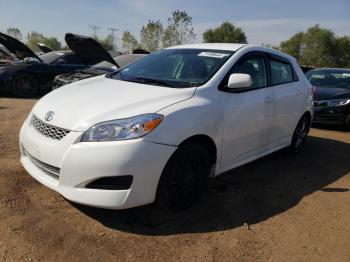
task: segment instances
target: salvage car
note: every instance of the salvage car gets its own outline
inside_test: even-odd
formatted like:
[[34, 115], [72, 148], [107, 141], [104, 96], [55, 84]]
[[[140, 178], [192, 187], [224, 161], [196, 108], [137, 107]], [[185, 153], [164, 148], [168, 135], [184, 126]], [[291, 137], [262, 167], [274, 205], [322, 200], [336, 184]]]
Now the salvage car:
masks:
[[0, 66], [5, 65], [14, 60], [15, 60], [15, 57], [5, 48], [1, 46], [0, 47]]
[[342, 125], [346, 129], [350, 129], [350, 69], [321, 68], [308, 71], [306, 75], [311, 84], [315, 86], [314, 109], [314, 123]]
[[207, 179], [244, 164], [286, 147], [293, 153], [299, 153], [304, 146], [312, 119], [313, 109], [312, 87], [294, 58], [278, 51], [264, 47], [244, 44], [211, 44], [182, 45], [168, 48], [151, 54], [113, 73], [76, 82], [58, 89], [39, 100], [24, 122], [20, 132], [21, 163], [31, 176], [48, 187], [58, 192], [71, 201], [101, 208], [124, 209], [156, 202], [160, 206], [168, 210], [180, 210], [192, 206], [204, 192]]
[[10, 61], [0, 67], [0, 91], [11, 92], [14, 96], [23, 97], [31, 97], [48, 90], [52, 83], [54, 77], [60, 74], [74, 71], [78, 69], [82, 69], [95, 64], [103, 60], [99, 53], [102, 48], [96, 41], [89, 37], [82, 36], [69, 33], [64, 37], [67, 44], [72, 51], [57, 51], [49, 52], [39, 56], [24, 44], [12, 37], [0, 32], [0, 44], [7, 48], [11, 53], [18, 58], [14, 61]]
[[64, 85], [77, 81], [104, 74], [110, 73], [135, 61], [145, 56], [144, 54], [123, 54], [125, 55], [120, 55], [113, 58], [108, 59], [108, 61], [104, 61], [92, 66], [91, 68], [81, 70], [56, 76], [53, 82], [52, 87], [52, 91]]

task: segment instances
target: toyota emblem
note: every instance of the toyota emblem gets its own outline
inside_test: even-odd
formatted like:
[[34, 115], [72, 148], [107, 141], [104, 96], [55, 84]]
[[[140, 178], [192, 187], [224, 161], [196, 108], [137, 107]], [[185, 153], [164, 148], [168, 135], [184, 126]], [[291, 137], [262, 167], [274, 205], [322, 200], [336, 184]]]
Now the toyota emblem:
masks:
[[51, 121], [53, 118], [55, 113], [52, 111], [48, 111], [45, 116], [45, 120], [47, 121]]

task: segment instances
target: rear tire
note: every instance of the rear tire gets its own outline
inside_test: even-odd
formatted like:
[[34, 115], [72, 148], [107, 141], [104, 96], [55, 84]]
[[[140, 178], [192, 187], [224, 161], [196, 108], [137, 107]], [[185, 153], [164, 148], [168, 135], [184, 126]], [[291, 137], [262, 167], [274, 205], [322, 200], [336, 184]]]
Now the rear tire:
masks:
[[197, 143], [190, 143], [186, 145], [180, 146], [170, 158], [164, 169], [159, 182], [157, 191], [156, 202], [163, 210], [172, 211], [178, 211], [186, 209], [190, 207], [199, 199], [206, 187], [208, 177], [210, 172], [211, 166], [207, 150]]
[[300, 152], [303, 148], [305, 144], [310, 127], [310, 121], [307, 115], [303, 115], [301, 119], [299, 121], [293, 134], [292, 141], [290, 147], [290, 149], [291, 153], [296, 154]]
[[36, 80], [32, 75], [24, 73], [23, 73], [16, 75], [12, 81], [11, 90], [12, 95], [13, 95], [17, 97], [27, 98], [35, 96], [38, 92], [38, 84]]

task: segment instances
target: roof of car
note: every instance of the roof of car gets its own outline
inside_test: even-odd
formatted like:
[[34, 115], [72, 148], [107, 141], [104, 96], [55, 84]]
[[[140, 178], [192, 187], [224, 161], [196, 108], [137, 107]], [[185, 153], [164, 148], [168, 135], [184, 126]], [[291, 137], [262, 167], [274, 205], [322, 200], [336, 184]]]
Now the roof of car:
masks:
[[181, 45], [170, 47], [172, 49], [180, 48], [197, 49], [206, 49], [219, 50], [232, 51], [236, 51], [241, 48], [248, 45], [246, 44], [226, 43], [200, 43], [198, 44], [189, 44]]
[[345, 72], [350, 72], [350, 69], [348, 68], [316, 68], [312, 70], [315, 71], [329, 71], [338, 72], [342, 72], [347, 71]]
[[263, 51], [282, 56], [289, 59], [290, 60], [295, 60], [295, 58], [287, 54], [274, 49], [258, 45], [250, 44], [225, 43], [201, 43], [197, 44], [191, 44], [179, 45], [171, 47], [168, 48], [173, 49], [181, 49], [185, 48], [192, 49], [203, 49], [216, 50], [231, 51], [235, 52], [244, 47], [244, 48], [248, 48], [250, 47], [255, 49], [259, 51]]

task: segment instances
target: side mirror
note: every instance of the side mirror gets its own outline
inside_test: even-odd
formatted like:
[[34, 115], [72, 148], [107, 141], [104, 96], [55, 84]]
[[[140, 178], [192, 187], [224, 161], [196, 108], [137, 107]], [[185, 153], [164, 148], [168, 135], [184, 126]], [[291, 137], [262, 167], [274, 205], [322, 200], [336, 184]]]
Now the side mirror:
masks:
[[241, 88], [250, 88], [252, 85], [252, 79], [250, 75], [249, 74], [235, 73], [233, 74], [231, 74], [228, 81], [228, 88], [232, 89]]

